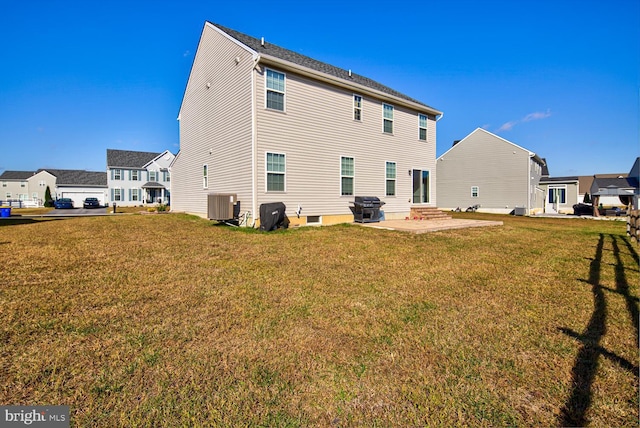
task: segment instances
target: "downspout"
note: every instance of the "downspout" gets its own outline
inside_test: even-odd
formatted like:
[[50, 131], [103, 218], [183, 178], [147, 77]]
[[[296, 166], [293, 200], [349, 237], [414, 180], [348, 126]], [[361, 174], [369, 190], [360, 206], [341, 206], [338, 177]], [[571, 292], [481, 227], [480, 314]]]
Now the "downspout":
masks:
[[253, 224], [255, 225], [257, 213], [257, 194], [256, 171], [257, 165], [256, 161], [257, 155], [257, 133], [256, 100], [256, 69], [260, 60], [260, 56], [256, 55], [254, 58], [254, 66], [251, 71], [251, 95], [252, 99], [251, 102], [252, 138], [251, 149], [252, 165], [251, 169], [252, 203], [252, 208]]

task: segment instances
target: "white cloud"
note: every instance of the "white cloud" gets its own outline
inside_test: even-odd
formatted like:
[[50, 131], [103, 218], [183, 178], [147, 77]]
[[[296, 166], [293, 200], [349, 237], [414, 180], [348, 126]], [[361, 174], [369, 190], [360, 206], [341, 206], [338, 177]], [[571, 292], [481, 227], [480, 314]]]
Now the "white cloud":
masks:
[[510, 121], [503, 124], [497, 131], [508, 131], [514, 128], [518, 124], [547, 118], [551, 116], [551, 112], [548, 108], [545, 112], [536, 112], [530, 113], [518, 120]]

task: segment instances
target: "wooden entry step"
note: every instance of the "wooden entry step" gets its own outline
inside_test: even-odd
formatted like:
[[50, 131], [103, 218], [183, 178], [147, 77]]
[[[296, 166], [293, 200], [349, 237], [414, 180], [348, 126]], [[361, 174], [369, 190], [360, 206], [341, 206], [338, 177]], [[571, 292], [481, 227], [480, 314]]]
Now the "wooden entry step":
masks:
[[416, 206], [410, 208], [410, 219], [431, 220], [441, 220], [452, 219], [451, 215], [445, 213], [440, 210], [436, 207], [426, 207]]

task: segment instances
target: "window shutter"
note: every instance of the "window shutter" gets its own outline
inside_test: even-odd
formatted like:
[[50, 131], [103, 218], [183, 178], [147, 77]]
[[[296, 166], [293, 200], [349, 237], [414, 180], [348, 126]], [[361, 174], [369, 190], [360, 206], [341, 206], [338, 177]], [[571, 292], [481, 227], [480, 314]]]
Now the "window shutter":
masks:
[[132, 189], [129, 189], [129, 191], [128, 200], [131, 201], [132, 199]]
[[111, 174], [111, 180], [115, 179], [114, 178], [114, 170], [112, 169], [110, 170]]
[[[111, 201], [114, 201], [114, 190], [112, 187], [110, 190], [110, 197]], [[113, 169], [112, 172], [113, 174]]]

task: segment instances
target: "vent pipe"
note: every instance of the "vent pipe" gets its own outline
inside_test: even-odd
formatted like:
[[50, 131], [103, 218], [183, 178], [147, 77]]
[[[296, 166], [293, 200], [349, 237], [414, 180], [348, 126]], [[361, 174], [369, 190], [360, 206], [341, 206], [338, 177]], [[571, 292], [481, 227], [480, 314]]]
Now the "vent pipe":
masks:
[[352, 77], [352, 72], [350, 68], [348, 71], [349, 78], [350, 77]]
[[264, 48], [265, 42], [264, 37], [262, 37], [261, 40], [261, 46], [263, 46]]

